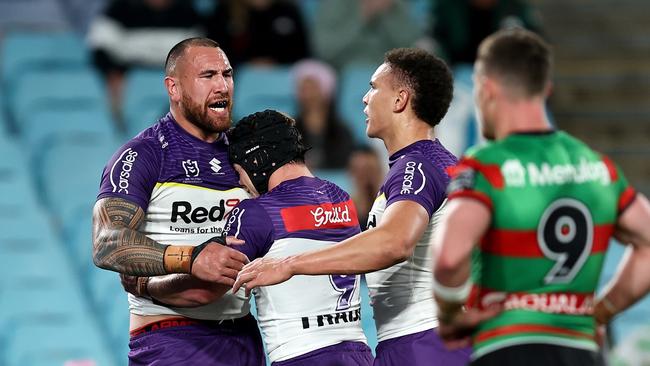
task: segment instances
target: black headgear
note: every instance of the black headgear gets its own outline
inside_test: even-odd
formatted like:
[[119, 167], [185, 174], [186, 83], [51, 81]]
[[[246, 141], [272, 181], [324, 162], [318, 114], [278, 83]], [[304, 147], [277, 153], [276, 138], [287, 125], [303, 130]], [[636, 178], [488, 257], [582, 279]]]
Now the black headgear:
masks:
[[268, 181], [273, 172], [287, 163], [294, 160], [303, 161], [306, 149], [302, 142], [302, 138], [296, 127], [293, 119], [279, 112], [271, 110], [251, 114], [243, 118], [228, 132], [229, 148], [229, 157], [232, 164], [239, 164], [247, 173], [258, 193], [262, 194], [268, 191]]

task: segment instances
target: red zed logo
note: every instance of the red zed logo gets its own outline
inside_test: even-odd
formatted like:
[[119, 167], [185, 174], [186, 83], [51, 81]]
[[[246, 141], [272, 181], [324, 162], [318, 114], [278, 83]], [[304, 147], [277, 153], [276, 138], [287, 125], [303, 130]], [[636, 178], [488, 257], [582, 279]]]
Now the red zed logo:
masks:
[[289, 232], [304, 230], [325, 229], [350, 227], [359, 226], [356, 209], [351, 199], [347, 201], [335, 204], [329, 203], [318, 205], [299, 206], [281, 209], [280, 213], [283, 219], [286, 230]]

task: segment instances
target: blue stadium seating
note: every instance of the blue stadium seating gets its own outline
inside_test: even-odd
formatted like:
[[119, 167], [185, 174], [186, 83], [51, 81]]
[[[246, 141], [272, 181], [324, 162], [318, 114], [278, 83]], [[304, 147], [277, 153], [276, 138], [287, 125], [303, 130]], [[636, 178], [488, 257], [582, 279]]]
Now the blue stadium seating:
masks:
[[296, 113], [295, 90], [289, 67], [279, 67], [263, 66], [243, 65], [239, 67], [235, 74], [235, 96], [234, 111], [235, 121], [251, 113], [267, 109], [274, 109], [288, 114], [294, 118]]
[[3, 135], [0, 138], [0, 166], [0, 190], [2, 193], [0, 196], [0, 216], [6, 213], [16, 216], [23, 212], [28, 212], [34, 209], [37, 205], [37, 198], [29, 173], [27, 156], [29, 152], [25, 150], [14, 141]]
[[46, 207], [62, 222], [66, 222], [68, 217], [74, 214], [80, 206], [86, 206], [93, 203], [97, 195], [102, 169], [117, 147], [117, 143], [112, 139], [99, 137], [80, 133], [81, 134], [60, 136], [49, 141], [48, 145], [43, 148], [40, 156], [35, 157], [35, 175], [38, 189], [43, 193], [43, 201]]
[[342, 70], [339, 85], [339, 90], [337, 103], [341, 116], [353, 133], [356, 141], [360, 144], [368, 144], [368, 139], [366, 132], [365, 115], [363, 114], [364, 106], [362, 99], [369, 89], [369, 82], [372, 75], [376, 69], [377, 65], [351, 65], [346, 67]]
[[15, 81], [29, 71], [61, 69], [82, 67], [89, 64], [89, 52], [80, 36], [71, 32], [35, 32], [17, 31], [7, 33], [4, 37], [1, 48], [0, 76], [5, 87], [10, 88], [15, 86]]
[[116, 125], [112, 118], [104, 108], [89, 108], [87, 109], [37, 110], [31, 114], [24, 122], [22, 129], [22, 136], [28, 148], [37, 154], [39, 149], [46, 145], [48, 139], [55, 139], [59, 136], [70, 134], [84, 133], [90, 135], [95, 135], [99, 138], [115, 139], [116, 135]]
[[109, 114], [107, 98], [102, 82], [98, 74], [93, 69], [76, 69], [72, 70], [50, 71], [34, 71], [27, 74], [17, 83], [14, 98], [10, 100], [9, 109], [18, 130], [23, 131], [22, 126], [27, 125], [30, 115], [39, 110], [102, 110]]
[[164, 83], [164, 71], [156, 69], [133, 69], [127, 74], [124, 93], [123, 104], [123, 111], [127, 129], [127, 136], [133, 136], [153, 124], [169, 110], [169, 101], [167, 92]]
[[329, 169], [327, 170], [318, 170], [314, 171], [314, 175], [322, 179], [327, 180], [337, 185], [347, 192], [351, 192], [352, 188], [352, 183], [349, 175], [346, 170]]

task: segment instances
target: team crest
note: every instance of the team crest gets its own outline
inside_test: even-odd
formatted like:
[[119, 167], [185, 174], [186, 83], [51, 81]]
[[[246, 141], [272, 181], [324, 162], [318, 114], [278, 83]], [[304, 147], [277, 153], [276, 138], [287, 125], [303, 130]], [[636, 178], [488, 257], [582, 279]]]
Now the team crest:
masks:
[[187, 159], [189, 160], [183, 160], [182, 162], [182, 166], [185, 172], [187, 178], [188, 177], [197, 177], [199, 174], [199, 169], [198, 162], [195, 160], [191, 160]]

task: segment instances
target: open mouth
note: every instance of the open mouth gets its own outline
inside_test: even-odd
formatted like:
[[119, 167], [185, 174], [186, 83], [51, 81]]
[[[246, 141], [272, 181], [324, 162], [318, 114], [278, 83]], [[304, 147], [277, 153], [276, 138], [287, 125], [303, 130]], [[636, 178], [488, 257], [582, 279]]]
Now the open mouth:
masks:
[[213, 111], [218, 112], [222, 112], [228, 107], [229, 103], [229, 101], [227, 100], [221, 100], [219, 101], [218, 101], [209, 105], [208, 107]]

